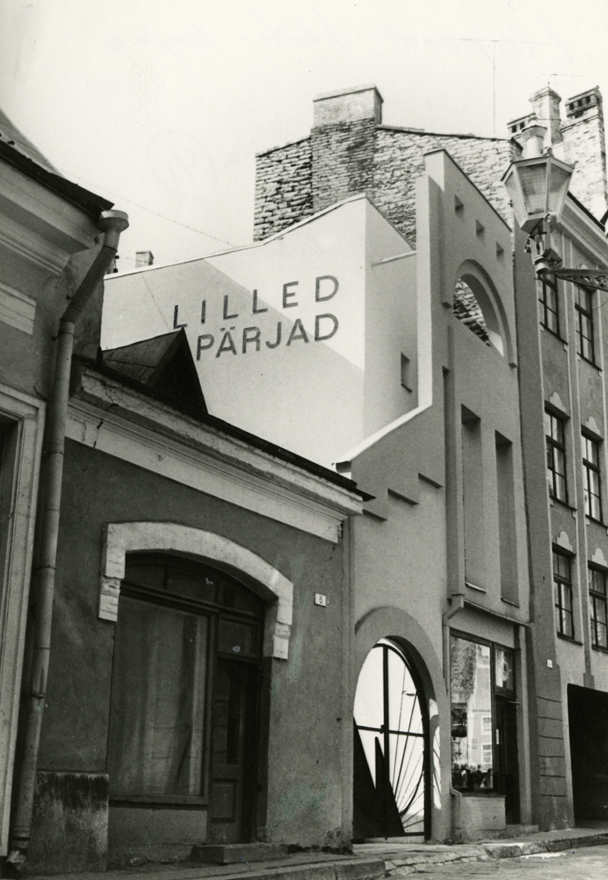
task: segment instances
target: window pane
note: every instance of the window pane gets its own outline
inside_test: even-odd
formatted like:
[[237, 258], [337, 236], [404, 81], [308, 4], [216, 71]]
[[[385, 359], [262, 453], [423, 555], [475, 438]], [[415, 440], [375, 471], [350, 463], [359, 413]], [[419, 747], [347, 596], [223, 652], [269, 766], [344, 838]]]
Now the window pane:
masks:
[[553, 551], [553, 569], [555, 601], [556, 624], [557, 632], [570, 638], [574, 638], [573, 617], [573, 607], [570, 558], [560, 553]]
[[550, 497], [555, 498], [567, 504], [566, 462], [565, 455], [565, 433], [563, 420], [551, 413], [545, 412], [546, 453], [547, 465], [547, 479]]
[[147, 795], [199, 795], [201, 791], [208, 621], [205, 617], [159, 606], [122, 595], [119, 602], [113, 673], [109, 757], [110, 786], [113, 793]]
[[451, 677], [453, 786], [461, 790], [489, 790], [493, 789], [492, 766], [492, 725], [486, 720], [492, 717], [491, 656], [489, 647], [453, 635], [451, 642]]
[[500, 647], [495, 647], [495, 683], [496, 687], [512, 691], [515, 691], [514, 674], [514, 651]]

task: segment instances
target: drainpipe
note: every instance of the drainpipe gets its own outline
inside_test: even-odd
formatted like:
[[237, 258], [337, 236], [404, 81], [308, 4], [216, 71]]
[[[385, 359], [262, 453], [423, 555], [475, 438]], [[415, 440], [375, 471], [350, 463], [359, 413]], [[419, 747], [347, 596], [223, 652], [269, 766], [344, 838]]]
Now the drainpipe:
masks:
[[20, 872], [26, 859], [31, 835], [32, 816], [41, 729], [45, 705], [50, 654], [52, 621], [65, 443], [71, 366], [76, 324], [116, 253], [120, 235], [129, 225], [127, 214], [120, 211], [102, 212], [97, 227], [105, 233], [103, 245], [61, 318], [57, 343], [54, 383], [48, 412], [42, 468], [43, 496], [41, 506], [41, 525], [37, 542], [38, 560], [35, 583], [36, 617], [31, 672], [25, 714], [22, 760], [16, 795], [10, 853], [6, 861]]

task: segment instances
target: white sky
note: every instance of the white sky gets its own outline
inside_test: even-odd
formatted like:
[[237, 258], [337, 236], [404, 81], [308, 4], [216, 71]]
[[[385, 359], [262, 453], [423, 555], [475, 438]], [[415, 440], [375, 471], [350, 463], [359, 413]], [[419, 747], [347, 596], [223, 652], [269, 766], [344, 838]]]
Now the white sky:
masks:
[[253, 234], [254, 152], [308, 135], [312, 121], [312, 99], [316, 94], [374, 81], [384, 98], [384, 123], [438, 131], [506, 135], [506, 122], [529, 111], [528, 96], [548, 81], [564, 99], [599, 84], [608, 103], [608, 6], [605, 0], [347, 0], [23, 0], [0, 0], [0, 104], [14, 122], [64, 175], [111, 200], [130, 215], [131, 227], [122, 237], [120, 270], [133, 269], [135, 250], [153, 250], [157, 264], [203, 255], [225, 246], [249, 243]]

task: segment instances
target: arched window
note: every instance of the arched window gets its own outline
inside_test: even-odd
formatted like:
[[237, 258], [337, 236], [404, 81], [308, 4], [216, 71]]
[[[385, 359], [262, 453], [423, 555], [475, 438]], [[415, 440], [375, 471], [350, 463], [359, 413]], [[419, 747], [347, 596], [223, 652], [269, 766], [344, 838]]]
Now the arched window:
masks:
[[487, 345], [496, 349], [502, 356], [505, 352], [505, 346], [503, 340], [503, 331], [494, 302], [495, 296], [491, 294], [480, 278], [481, 271], [467, 270], [465, 263], [462, 273], [456, 282], [453, 295], [453, 313], [456, 318], [461, 321], [479, 338]]
[[464, 323], [468, 328], [486, 344], [490, 346], [490, 340], [486, 323], [482, 310], [473, 292], [467, 283], [462, 278], [457, 281], [454, 291], [454, 297], [453, 310], [454, 316]]
[[359, 675], [354, 704], [355, 732], [354, 831], [355, 838], [386, 836], [429, 836], [429, 786], [428, 721], [418, 676], [403, 650], [392, 639], [381, 639], [367, 655]]

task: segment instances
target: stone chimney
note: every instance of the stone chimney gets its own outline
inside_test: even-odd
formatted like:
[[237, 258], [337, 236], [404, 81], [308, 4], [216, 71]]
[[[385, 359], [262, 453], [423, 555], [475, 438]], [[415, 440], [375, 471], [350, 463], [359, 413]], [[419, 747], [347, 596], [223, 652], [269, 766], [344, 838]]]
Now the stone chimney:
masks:
[[595, 87], [566, 101], [566, 120], [561, 128], [564, 144], [564, 160], [570, 164], [576, 165], [570, 190], [599, 220], [605, 213], [608, 204], [605, 137], [602, 99], [599, 88]]
[[320, 95], [314, 101], [314, 121], [311, 136], [312, 158], [312, 210], [317, 212], [352, 195], [360, 193], [371, 193], [373, 186], [374, 151], [376, 127], [382, 120], [382, 98], [376, 86], [372, 84]]
[[153, 265], [154, 261], [154, 257], [152, 251], [146, 250], [148, 251], [136, 251], [136, 268], [140, 268], [145, 266], [149, 266]]
[[562, 142], [562, 134], [560, 128], [560, 109], [561, 97], [548, 86], [534, 93], [530, 98], [530, 102], [532, 106], [532, 110], [538, 124], [545, 127], [547, 131], [544, 144], [545, 148], [551, 147]]

